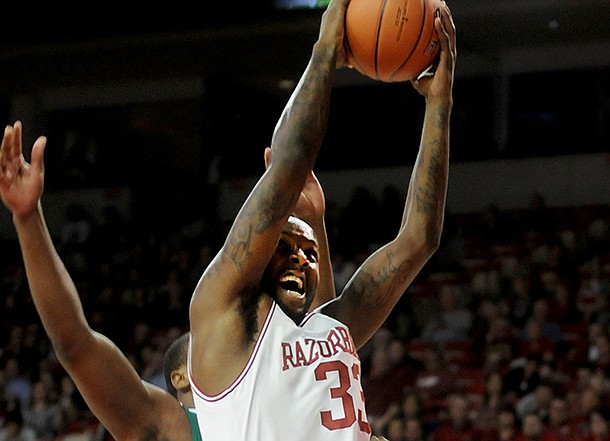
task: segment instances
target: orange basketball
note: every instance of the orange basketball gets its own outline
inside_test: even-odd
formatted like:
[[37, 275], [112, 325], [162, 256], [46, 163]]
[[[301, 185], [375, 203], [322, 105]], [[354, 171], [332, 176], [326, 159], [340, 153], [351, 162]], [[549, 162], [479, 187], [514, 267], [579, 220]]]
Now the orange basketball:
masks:
[[440, 13], [441, 0], [351, 0], [347, 8], [345, 19], [345, 49], [348, 63], [361, 73], [373, 79], [388, 82], [406, 81], [414, 79], [434, 63], [440, 48], [439, 38], [434, 26], [434, 17]]

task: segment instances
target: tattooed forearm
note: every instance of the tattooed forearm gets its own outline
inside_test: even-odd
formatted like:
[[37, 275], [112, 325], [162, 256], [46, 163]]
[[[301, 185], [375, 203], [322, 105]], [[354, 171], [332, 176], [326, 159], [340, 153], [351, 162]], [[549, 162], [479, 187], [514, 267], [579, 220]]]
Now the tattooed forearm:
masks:
[[430, 213], [437, 209], [439, 205], [439, 197], [445, 197], [441, 190], [444, 188], [445, 176], [445, 171], [446, 167], [442, 164], [446, 162], [438, 157], [443, 154], [444, 150], [440, 141], [434, 142], [434, 151], [430, 158], [430, 163], [428, 167], [426, 179], [423, 186], [417, 187], [416, 200], [416, 208], [419, 213]]
[[444, 129], [449, 126], [450, 108], [444, 107], [439, 107], [434, 114], [433, 121], [433, 126], [439, 129]]
[[334, 63], [330, 63], [334, 56], [334, 52], [327, 47], [322, 45], [315, 48], [312, 57], [304, 75], [291, 98], [282, 115], [281, 120], [274, 137], [283, 148], [299, 149], [313, 160], [321, 144], [326, 128], [330, 102], [330, 95], [334, 73]]
[[255, 235], [264, 234], [273, 224], [287, 216], [298, 198], [298, 193], [293, 195], [288, 191], [281, 191], [276, 188], [278, 186], [268, 182], [259, 192], [253, 194], [253, 200], [246, 205], [238, 220], [235, 224], [235, 228], [228, 238], [226, 249], [226, 256], [233, 261], [240, 273], [245, 261], [252, 256], [252, 244]]
[[246, 218], [250, 218], [255, 219], [254, 223], [255, 233], [260, 234], [266, 231], [269, 227], [279, 220], [287, 216], [296, 202], [299, 193], [292, 194], [290, 191], [283, 191], [272, 183], [268, 188], [255, 195], [254, 208], [251, 212], [249, 210], [244, 213]]
[[397, 267], [393, 260], [394, 254], [390, 251], [386, 251], [383, 257], [383, 263], [374, 274], [363, 270], [354, 281], [354, 293], [353, 298], [360, 302], [362, 306], [378, 306], [394, 300], [396, 290], [404, 285], [405, 280], [410, 272], [408, 269], [411, 264], [409, 261], [403, 262]]

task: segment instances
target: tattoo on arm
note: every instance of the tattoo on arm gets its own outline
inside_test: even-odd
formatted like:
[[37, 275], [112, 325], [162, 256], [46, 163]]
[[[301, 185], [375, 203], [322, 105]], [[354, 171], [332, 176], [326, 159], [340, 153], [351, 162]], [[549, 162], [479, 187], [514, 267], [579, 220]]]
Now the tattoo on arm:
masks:
[[[439, 191], [441, 193], [444, 186], [445, 175], [445, 167], [447, 152], [446, 144], [447, 140], [441, 138], [432, 139], [425, 148], [431, 149], [430, 162], [427, 172], [427, 178], [424, 186], [418, 188], [416, 194], [416, 208], [419, 213], [433, 213], [438, 206]], [[441, 108], [433, 115], [433, 126], [444, 134], [449, 124], [449, 112], [446, 108]]]
[[393, 300], [396, 289], [403, 284], [404, 280], [408, 277], [409, 271], [404, 270], [404, 266], [411, 265], [409, 261], [403, 263], [397, 267], [393, 261], [393, 253], [386, 250], [384, 264], [378, 268], [377, 272], [372, 274], [364, 270], [354, 282], [354, 295], [351, 297], [364, 306], [379, 306]]
[[227, 255], [234, 263], [239, 271], [241, 272], [244, 261], [248, 259], [252, 254], [250, 250], [250, 245], [252, 240], [253, 228], [251, 224], [247, 224], [243, 228], [236, 231], [234, 235], [231, 236], [227, 247]]
[[260, 194], [255, 195], [255, 199], [252, 204], [248, 206], [241, 216], [244, 222], [240, 222], [234, 234], [231, 235], [228, 241], [226, 254], [235, 264], [239, 272], [241, 272], [244, 264], [253, 254], [251, 248], [254, 235], [259, 235], [265, 232], [273, 223], [286, 216], [291, 205], [291, 201], [288, 197], [290, 192], [273, 191], [273, 186]]
[[421, 186], [417, 189], [416, 198], [416, 208], [419, 213], [428, 213], [433, 212], [438, 205], [438, 200], [439, 192], [441, 189], [441, 183], [443, 172], [443, 167], [438, 157], [442, 149], [437, 147], [440, 147], [437, 141], [435, 150], [431, 156], [428, 168], [427, 178], [423, 186]]

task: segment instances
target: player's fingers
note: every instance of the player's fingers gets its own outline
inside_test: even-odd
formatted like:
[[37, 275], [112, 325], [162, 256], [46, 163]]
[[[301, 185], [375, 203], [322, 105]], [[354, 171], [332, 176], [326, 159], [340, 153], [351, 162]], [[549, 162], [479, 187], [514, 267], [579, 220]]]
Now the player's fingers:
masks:
[[46, 136], [40, 136], [34, 144], [32, 149], [31, 164], [33, 168], [41, 173], [44, 169], [44, 163], [43, 158], [47, 140]]
[[455, 24], [452, 17], [451, 11], [448, 5], [443, 1], [443, 6], [441, 13], [441, 19], [444, 32], [448, 39], [447, 41], [450, 46], [448, 47], [455, 53], [456, 29]]
[[10, 151], [10, 158], [6, 158], [13, 161], [19, 159], [21, 155], [22, 151], [22, 123], [18, 120], [14, 123], [13, 130], [13, 136]]
[[13, 136], [13, 127], [8, 124], [5, 128], [2, 143], [0, 149], [0, 164], [2, 168], [5, 168], [8, 161], [10, 157], [10, 152]]

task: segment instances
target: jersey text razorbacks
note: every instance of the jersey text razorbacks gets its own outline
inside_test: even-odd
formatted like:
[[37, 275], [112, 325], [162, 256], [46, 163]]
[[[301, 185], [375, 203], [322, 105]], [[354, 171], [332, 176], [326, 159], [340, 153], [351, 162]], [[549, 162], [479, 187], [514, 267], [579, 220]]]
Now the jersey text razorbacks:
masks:
[[358, 357], [357, 353], [354, 349], [354, 345], [347, 329], [344, 327], [337, 326], [331, 330], [325, 340], [316, 340], [309, 338], [305, 338], [301, 341], [289, 342], [282, 342], [283, 364], [283, 370], [295, 367], [307, 366], [322, 358], [326, 358], [331, 357], [341, 351], [353, 354], [354, 356]]

